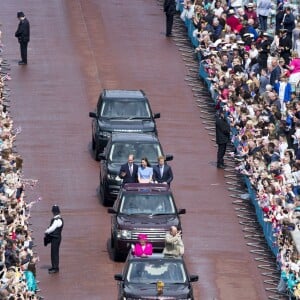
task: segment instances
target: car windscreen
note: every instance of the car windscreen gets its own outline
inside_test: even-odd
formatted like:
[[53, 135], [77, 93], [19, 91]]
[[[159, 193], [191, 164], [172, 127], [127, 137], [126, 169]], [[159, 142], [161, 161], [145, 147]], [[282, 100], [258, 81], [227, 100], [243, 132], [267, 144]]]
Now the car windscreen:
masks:
[[158, 156], [162, 155], [161, 149], [159, 143], [133, 142], [116, 142], [112, 144], [112, 145], [109, 157], [110, 162], [119, 163], [125, 163], [128, 159], [128, 154], [133, 154], [136, 162], [140, 162], [143, 157], [147, 157], [149, 162], [157, 161]]
[[182, 262], [178, 260], [179, 261], [165, 260], [163, 259], [155, 261], [151, 261], [147, 259], [141, 261], [134, 261], [130, 262], [127, 274], [126, 279], [129, 283], [144, 283], [148, 284], [151, 283], [155, 283], [159, 280], [165, 283], [183, 283], [187, 281], [185, 269]]
[[107, 100], [103, 100], [101, 109], [100, 114], [101, 117], [110, 118], [150, 118], [151, 116], [149, 107], [147, 102], [139, 100], [140, 101], [129, 99], [105, 99]]
[[129, 193], [125, 193], [122, 197], [120, 207], [120, 213], [129, 215], [140, 214], [175, 214], [175, 208], [170, 194], [151, 194]]

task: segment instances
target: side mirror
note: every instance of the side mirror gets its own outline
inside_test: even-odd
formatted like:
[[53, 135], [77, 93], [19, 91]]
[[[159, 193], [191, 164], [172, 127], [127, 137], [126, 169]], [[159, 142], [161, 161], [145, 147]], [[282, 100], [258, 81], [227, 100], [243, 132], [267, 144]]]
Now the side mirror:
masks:
[[115, 274], [114, 277], [114, 279], [118, 281], [122, 281], [123, 279], [123, 278], [122, 274]]
[[186, 214], [186, 209], [178, 209], [178, 214]]
[[97, 118], [97, 116], [95, 112], [89, 112], [89, 117], [93, 118]]
[[161, 114], [159, 113], [155, 113], [154, 115], [153, 113], [153, 118], [156, 119], [161, 117]]
[[169, 154], [166, 154], [165, 158], [166, 156], [166, 161], [169, 161], [173, 160], [173, 155]]
[[105, 160], [106, 158], [104, 153], [100, 153], [98, 156], [99, 160]]
[[111, 214], [116, 214], [116, 210], [113, 208], [109, 208], [108, 207], [107, 212]]
[[198, 275], [190, 275], [190, 280], [188, 281], [193, 282], [197, 282], [199, 279]]

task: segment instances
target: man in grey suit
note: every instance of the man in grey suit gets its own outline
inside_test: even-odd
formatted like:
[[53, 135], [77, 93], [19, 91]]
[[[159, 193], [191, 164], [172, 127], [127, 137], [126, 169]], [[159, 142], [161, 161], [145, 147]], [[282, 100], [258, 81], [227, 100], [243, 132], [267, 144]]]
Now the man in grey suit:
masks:
[[171, 167], [165, 163], [165, 157], [163, 156], [159, 156], [158, 159], [158, 163], [157, 165], [153, 167], [153, 181], [157, 183], [161, 183], [170, 185], [170, 184], [173, 179], [173, 173]]

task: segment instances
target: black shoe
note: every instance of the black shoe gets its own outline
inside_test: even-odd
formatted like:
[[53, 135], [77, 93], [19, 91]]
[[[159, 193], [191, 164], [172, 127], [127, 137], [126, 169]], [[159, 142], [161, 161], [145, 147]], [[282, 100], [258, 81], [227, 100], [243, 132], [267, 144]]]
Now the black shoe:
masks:
[[220, 169], [225, 169], [225, 165], [221, 164], [223, 165], [217, 165], [217, 168]]
[[22, 61], [19, 61], [18, 64], [21, 65], [27, 65], [27, 63]]
[[59, 269], [56, 269], [52, 268], [48, 270], [48, 273], [51, 274], [58, 273], [59, 271]]
[[166, 37], [172, 37], [172, 34], [166, 34]]

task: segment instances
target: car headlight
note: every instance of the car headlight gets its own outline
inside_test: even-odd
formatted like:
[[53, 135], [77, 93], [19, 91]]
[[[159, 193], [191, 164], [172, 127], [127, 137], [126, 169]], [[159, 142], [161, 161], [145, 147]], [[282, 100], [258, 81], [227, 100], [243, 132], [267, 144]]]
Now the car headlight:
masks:
[[112, 180], [121, 181], [122, 180], [118, 175], [114, 174], [107, 174], [107, 178]]
[[131, 239], [131, 231], [127, 230], [118, 230], [117, 235], [118, 238], [127, 239]]
[[111, 132], [101, 131], [99, 132], [99, 136], [103, 137], [108, 138], [111, 136]]

